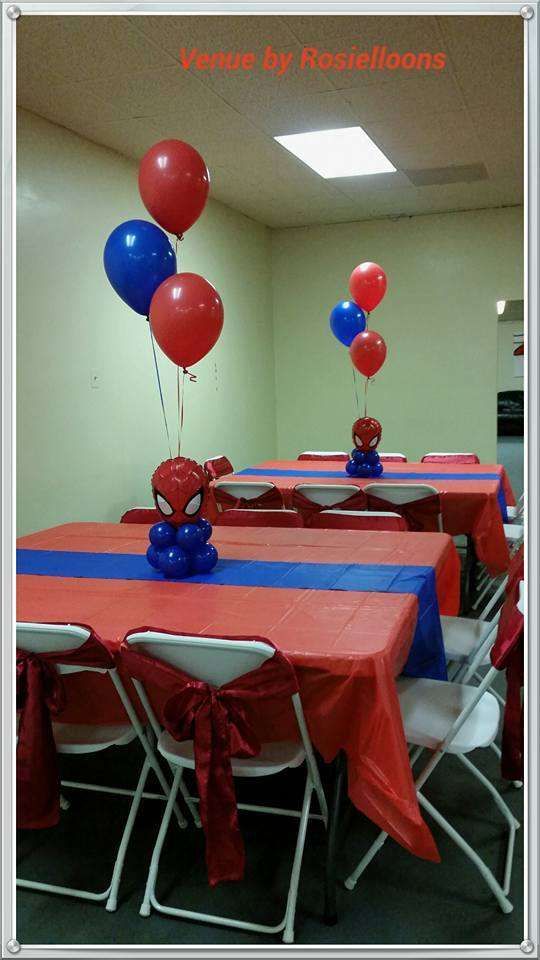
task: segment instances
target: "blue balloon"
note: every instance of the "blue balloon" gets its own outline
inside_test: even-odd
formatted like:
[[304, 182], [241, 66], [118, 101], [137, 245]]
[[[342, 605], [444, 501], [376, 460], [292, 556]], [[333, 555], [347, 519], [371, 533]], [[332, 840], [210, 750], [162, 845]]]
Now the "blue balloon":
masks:
[[361, 450], [355, 449], [352, 453], [352, 458], [356, 464], [360, 465], [366, 462], [368, 455]]
[[345, 469], [348, 475], [352, 476], [356, 476], [358, 471], [359, 467], [353, 459], [350, 459], [346, 464]]
[[200, 517], [197, 522], [197, 526], [202, 530], [203, 535], [203, 539], [206, 543], [212, 535], [212, 526], [210, 522], [205, 518]]
[[156, 569], [159, 569], [159, 552], [156, 547], [151, 544], [148, 548], [146, 554], [147, 559], [150, 565]]
[[357, 335], [365, 330], [366, 326], [366, 317], [364, 311], [353, 301], [346, 300], [338, 303], [331, 312], [329, 321], [331, 329], [335, 337], [344, 345], [348, 347]]
[[383, 473], [384, 468], [382, 463], [379, 461], [378, 463], [373, 466], [372, 467], [372, 476], [376, 477], [380, 477]]
[[176, 536], [176, 542], [185, 552], [190, 554], [201, 549], [205, 541], [204, 540], [203, 532], [200, 527], [195, 523], [191, 524], [187, 523], [178, 528]]
[[215, 566], [218, 560], [218, 553], [216, 549], [212, 544], [206, 543], [199, 551], [190, 556], [191, 568], [191, 572], [201, 574], [210, 572]]
[[151, 527], [149, 531], [149, 538], [152, 545], [158, 549], [166, 548], [175, 544], [176, 540], [176, 528], [171, 524], [167, 522], [158, 522]]
[[372, 474], [372, 467], [365, 463], [357, 465], [357, 476], [361, 478], [369, 478]]
[[379, 458], [379, 454], [375, 451], [370, 451], [365, 454], [365, 459], [367, 463], [373, 466], [380, 462]]
[[155, 224], [141, 220], [130, 220], [116, 227], [109, 236], [104, 251], [104, 267], [109, 281], [120, 298], [137, 313], [147, 317], [154, 292], [164, 280], [177, 272], [176, 256], [167, 235]]
[[188, 556], [179, 546], [175, 545], [165, 549], [159, 552], [159, 568], [167, 578], [184, 578], [190, 571], [190, 564]]

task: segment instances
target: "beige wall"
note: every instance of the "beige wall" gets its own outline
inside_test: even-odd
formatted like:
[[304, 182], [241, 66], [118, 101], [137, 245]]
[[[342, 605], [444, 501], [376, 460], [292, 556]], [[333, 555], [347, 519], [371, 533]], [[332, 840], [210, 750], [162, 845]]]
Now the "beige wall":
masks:
[[389, 287], [385, 300], [372, 314], [370, 326], [384, 336], [388, 349], [386, 364], [370, 386], [368, 412], [383, 422], [382, 449], [403, 451], [414, 461], [428, 450], [476, 450], [484, 461], [494, 461], [496, 452], [497, 330], [496, 300], [522, 298], [522, 211], [518, 208], [501, 209], [273, 231], [273, 280], [278, 446], [279, 456], [294, 456], [304, 448], [350, 449], [350, 427], [356, 415], [349, 352], [331, 336], [327, 318], [336, 301], [347, 297], [347, 279], [356, 263], [373, 259], [386, 269]]
[[[197, 365], [198, 383], [187, 385], [183, 453], [199, 459], [225, 451], [238, 468], [278, 454], [292, 457], [305, 448], [350, 449], [350, 427], [356, 415], [350, 358], [329, 332], [328, 315], [335, 302], [347, 296], [347, 278], [356, 263], [370, 258], [384, 265], [390, 282], [387, 297], [372, 316], [371, 326], [381, 332], [389, 345], [387, 363], [370, 387], [368, 410], [383, 422], [383, 450], [401, 450], [416, 460], [428, 449], [475, 449], [486, 462], [496, 456], [497, 329], [496, 300], [522, 298], [522, 211], [516, 208], [271, 231], [212, 200], [179, 248], [179, 269], [200, 272], [217, 286], [225, 305], [225, 330], [211, 356]], [[152, 363], [147, 323], [121, 302], [107, 282], [102, 265], [102, 248], [111, 230], [126, 218], [148, 217], [137, 192], [136, 164], [23, 111], [18, 134], [18, 513], [20, 533], [69, 520], [116, 520], [126, 506], [149, 503], [149, 478], [156, 464], [168, 455]], [[171, 427], [175, 444], [175, 367], [160, 356]], [[98, 390], [90, 386], [94, 372], [99, 378]]]
[[[122, 221], [138, 217], [150, 219], [139, 198], [135, 164], [24, 111], [20, 113], [18, 137], [18, 517], [20, 534], [69, 520], [116, 520], [126, 507], [150, 502], [149, 478], [155, 466], [168, 455], [151, 356], [147, 323], [121, 302], [108, 283], [102, 265], [103, 246], [111, 230]], [[244, 465], [275, 453], [275, 422], [269, 230], [225, 206], [210, 201], [199, 222], [190, 230], [179, 249], [180, 269], [201, 273], [217, 287], [225, 306], [225, 324], [222, 337], [209, 357], [196, 366], [199, 382], [188, 385], [183, 453], [198, 458], [226, 451], [235, 464]], [[175, 424], [175, 367], [161, 355], [171, 426]], [[92, 373], [99, 376], [99, 389], [91, 389]]]

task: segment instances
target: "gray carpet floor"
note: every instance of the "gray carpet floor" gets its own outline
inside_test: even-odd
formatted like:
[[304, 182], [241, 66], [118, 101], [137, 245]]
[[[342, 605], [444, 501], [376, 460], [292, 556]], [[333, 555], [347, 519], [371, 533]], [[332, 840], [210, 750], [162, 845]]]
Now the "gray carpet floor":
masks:
[[[375, 837], [376, 828], [360, 814], [355, 812], [338, 860], [338, 926], [328, 927], [322, 921], [325, 838], [323, 825], [313, 821], [309, 827], [297, 908], [295, 943], [307, 945], [362, 944], [518, 944], [523, 938], [523, 876], [522, 829], [518, 833], [511, 893], [514, 911], [504, 916], [474, 867], [442, 832], [432, 824], [442, 859], [440, 865], [418, 860], [389, 839], [352, 893], [342, 883]], [[101, 944], [256, 945], [280, 943], [276, 937], [180, 920], [153, 913], [148, 919], [139, 916], [147, 868], [159, 822], [162, 802], [149, 800], [143, 803], [128, 853], [117, 912], [110, 914], [99, 904], [26, 890], [18, 890], [17, 937], [22, 944]], [[158, 895], [162, 902], [264, 922], [277, 922], [282, 914], [295, 836], [294, 820], [244, 813], [241, 822], [248, 855], [244, 882], [209, 888], [205, 876], [203, 835], [192, 826], [181, 832], [175, 823], [170, 827], [162, 860]], [[119, 839], [127, 809], [126, 800], [65, 789], [72, 805], [54, 830], [19, 833], [19, 876], [99, 890], [106, 887], [112, 866], [111, 850]], [[505, 827], [488, 794], [454, 757], [443, 759], [425, 789], [426, 795], [501, 876], [505, 849]], [[141, 760], [138, 744], [85, 758], [63, 758], [63, 777], [105, 783], [112, 770], [116, 786], [134, 785]], [[240, 799], [300, 806], [304, 778], [300, 771], [291, 771], [272, 778], [240, 784]], [[519, 820], [522, 815], [523, 792], [498, 779], [498, 761], [491, 750], [482, 750], [472, 759], [498, 785]], [[332, 781], [327, 767], [322, 772], [329, 791]]]

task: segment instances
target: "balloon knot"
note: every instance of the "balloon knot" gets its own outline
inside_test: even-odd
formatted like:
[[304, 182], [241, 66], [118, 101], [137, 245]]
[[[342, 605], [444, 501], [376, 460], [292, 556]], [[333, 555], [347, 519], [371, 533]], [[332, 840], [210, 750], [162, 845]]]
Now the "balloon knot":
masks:
[[197, 380], [197, 375], [196, 375], [190, 371], [185, 366], [182, 371], [184, 375], [187, 375], [191, 383], [192, 382], [196, 382]]
[[176, 234], [176, 239], [181, 242], [184, 238], [184, 236], [181, 232], [180, 234]]

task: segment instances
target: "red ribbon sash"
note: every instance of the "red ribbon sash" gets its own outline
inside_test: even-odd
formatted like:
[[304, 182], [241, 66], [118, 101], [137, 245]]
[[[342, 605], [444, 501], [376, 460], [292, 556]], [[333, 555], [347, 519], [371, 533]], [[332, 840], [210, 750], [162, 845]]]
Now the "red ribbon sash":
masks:
[[368, 492], [367, 497], [367, 509], [375, 511], [389, 511], [400, 514], [406, 521], [411, 531], [439, 531], [438, 518], [440, 511], [440, 499], [439, 494], [430, 495], [413, 502], [401, 504], [388, 501]]
[[219, 487], [213, 487], [215, 501], [225, 510], [232, 508], [267, 509], [283, 509], [282, 495], [274, 485], [272, 489], [268, 490], [256, 497], [252, 498], [236, 497]]
[[113, 658], [92, 631], [87, 641], [77, 649], [66, 651], [36, 654], [17, 649], [16, 671], [17, 691], [17, 709], [20, 713], [16, 756], [17, 778], [17, 827], [25, 829], [38, 829], [54, 826], [58, 823], [60, 814], [60, 785], [57, 754], [53, 733], [52, 718], [59, 716], [66, 704], [66, 694], [62, 680], [54, 665], [59, 663], [74, 665], [103, 667], [110, 670], [114, 665]]
[[295, 488], [292, 497], [292, 505], [301, 515], [305, 526], [308, 527], [312, 526], [314, 519], [321, 511], [330, 509], [351, 510], [366, 510], [366, 496], [363, 490], [359, 489], [357, 493], [350, 495], [343, 500], [330, 505], [317, 503], [305, 496], [302, 492]]
[[520, 581], [524, 579], [524, 550], [523, 545], [512, 559], [506, 591], [506, 599], [501, 611], [496, 640], [491, 652], [491, 663], [499, 670], [506, 670], [506, 702], [503, 721], [501, 771], [503, 778], [511, 780], [523, 780], [524, 723], [523, 708], [521, 700], [521, 691], [524, 681], [524, 619], [517, 607]]
[[[190, 739], [194, 741], [195, 770], [200, 800], [200, 814], [206, 840], [206, 859], [209, 883], [213, 887], [221, 881], [242, 879], [245, 865], [245, 851], [239, 825], [231, 761], [231, 757], [246, 758], [257, 756], [261, 748], [250, 718], [252, 705], [261, 700], [292, 696], [298, 689], [295, 673], [288, 659], [278, 651], [260, 667], [218, 688], [193, 678], [181, 670], [139, 652], [128, 644], [129, 633], [120, 647], [121, 661], [131, 676], [149, 686], [154, 685], [170, 694], [158, 716], [165, 729], [179, 742]], [[260, 638], [237, 637], [224, 639], [256, 640]], [[143, 627], [133, 632], [139, 633], [153, 628]]]

